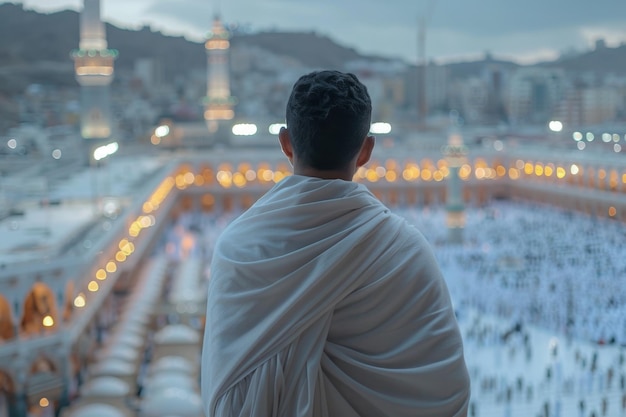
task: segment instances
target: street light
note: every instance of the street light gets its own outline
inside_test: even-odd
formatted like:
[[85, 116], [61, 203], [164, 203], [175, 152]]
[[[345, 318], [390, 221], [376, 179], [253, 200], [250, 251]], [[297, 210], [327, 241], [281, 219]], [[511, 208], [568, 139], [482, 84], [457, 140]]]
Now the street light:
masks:
[[553, 120], [549, 122], [548, 126], [551, 131], [556, 132], [561, 132], [563, 129], [563, 123], [557, 120]]
[[115, 153], [119, 148], [118, 142], [113, 142], [99, 147], [97, 147], [93, 152], [93, 158], [95, 161], [99, 161]]

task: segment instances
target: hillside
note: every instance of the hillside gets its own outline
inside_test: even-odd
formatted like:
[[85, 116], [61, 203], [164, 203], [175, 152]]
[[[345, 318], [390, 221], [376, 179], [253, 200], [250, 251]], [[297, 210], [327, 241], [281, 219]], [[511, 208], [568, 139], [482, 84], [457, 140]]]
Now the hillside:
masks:
[[[53, 77], [50, 65], [38, 65], [44, 63], [57, 63], [60, 71], [64, 73], [66, 78], [55, 76], [55, 82], [66, 83], [74, 83], [69, 53], [79, 45], [79, 14], [74, 11], [67, 11], [45, 14], [23, 9], [21, 5], [0, 3], [0, 39], [13, 41], [0, 41], [0, 92], [8, 87], [2, 81], [3, 73], [6, 77], [8, 67], [16, 69], [22, 74], [27, 66], [31, 82], [45, 82], [46, 77]], [[165, 79], [174, 79], [178, 76], [185, 76], [190, 70], [197, 69], [203, 70], [206, 66], [206, 55], [203, 44], [186, 40], [185, 38], [168, 36], [145, 27], [138, 31], [119, 28], [110, 24], [106, 24], [107, 39], [109, 47], [120, 52], [116, 65], [116, 70], [132, 70], [136, 58], [152, 58], [159, 62]], [[268, 32], [266, 33], [235, 35], [232, 40], [233, 45], [246, 44], [264, 48], [275, 54], [289, 56], [310, 67], [341, 68], [347, 61], [362, 58], [355, 50], [338, 45], [330, 39], [313, 33], [290, 33]]]
[[[69, 53], [78, 46], [79, 34], [79, 14], [75, 11], [63, 11], [47, 14], [23, 9], [21, 4], [0, 4], [0, 94], [14, 94], [23, 91], [26, 83], [38, 83], [76, 86]], [[189, 71], [206, 69], [206, 56], [203, 43], [189, 41], [182, 37], [167, 36], [148, 27], [138, 30], [129, 30], [106, 24], [109, 47], [121, 51], [115, 67], [117, 71], [131, 71], [136, 58], [151, 58], [158, 62], [165, 78], [171, 80], [188, 75]], [[353, 49], [338, 44], [329, 38], [310, 32], [266, 32], [251, 34], [236, 34], [232, 40], [233, 46], [244, 44], [263, 48], [276, 55], [284, 55], [297, 60], [307, 67], [340, 68], [348, 61], [366, 58]], [[537, 65], [562, 67], [567, 71], [593, 71], [601, 74], [612, 73], [626, 75], [626, 44], [616, 48], [601, 47], [587, 53]], [[515, 68], [516, 64], [506, 61], [498, 61], [486, 56], [482, 61], [447, 63], [452, 78], [462, 78], [479, 74], [487, 65], [494, 65], [504, 69]]]

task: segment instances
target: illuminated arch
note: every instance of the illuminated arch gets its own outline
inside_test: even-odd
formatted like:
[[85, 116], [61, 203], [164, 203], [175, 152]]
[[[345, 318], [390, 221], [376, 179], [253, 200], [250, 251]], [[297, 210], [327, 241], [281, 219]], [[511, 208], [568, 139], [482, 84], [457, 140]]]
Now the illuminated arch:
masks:
[[42, 373], [57, 373], [58, 368], [54, 361], [44, 355], [40, 355], [31, 363], [30, 370], [31, 375]]
[[67, 322], [71, 319], [74, 307], [73, 301], [74, 299], [74, 281], [68, 281], [65, 291], [65, 303], [63, 313], [63, 322]]
[[209, 185], [213, 185], [215, 182], [215, 174], [213, 169], [211, 165], [201, 165], [200, 170], [200, 174], [203, 178], [204, 184]]
[[15, 335], [13, 325], [13, 318], [9, 302], [7, 301], [5, 297], [0, 294], [0, 341], [12, 339]]
[[26, 334], [33, 333], [38, 333], [45, 330], [54, 329], [57, 325], [58, 318], [54, 294], [50, 288], [45, 284], [41, 282], [36, 282], [25, 298], [23, 313], [21, 321], [21, 331]]

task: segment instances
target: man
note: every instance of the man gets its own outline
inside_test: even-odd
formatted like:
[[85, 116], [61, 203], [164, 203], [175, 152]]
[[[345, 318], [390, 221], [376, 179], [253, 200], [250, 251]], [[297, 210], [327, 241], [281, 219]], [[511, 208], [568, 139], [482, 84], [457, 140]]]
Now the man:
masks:
[[282, 150], [293, 166], [294, 175], [284, 179], [226, 228], [216, 244], [211, 270], [201, 376], [206, 416], [298, 417], [419, 416], [437, 417], [466, 416], [469, 399], [469, 380], [463, 354], [462, 342], [445, 282], [426, 240], [417, 230], [392, 213], [362, 185], [351, 181], [357, 169], [369, 160], [375, 139], [368, 135], [371, 121], [371, 102], [366, 88], [354, 75], [324, 70], [303, 76], [295, 83], [287, 105], [286, 126], [278, 135]]

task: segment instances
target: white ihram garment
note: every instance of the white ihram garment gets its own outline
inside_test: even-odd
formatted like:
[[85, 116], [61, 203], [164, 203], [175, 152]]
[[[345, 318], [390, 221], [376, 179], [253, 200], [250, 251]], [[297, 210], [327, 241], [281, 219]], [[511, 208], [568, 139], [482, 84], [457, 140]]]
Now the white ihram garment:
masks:
[[202, 363], [202, 391], [207, 416], [300, 417], [407, 416], [466, 416], [469, 397], [469, 380], [463, 354], [462, 342], [446, 286], [427, 242], [416, 229], [388, 210], [361, 184], [339, 180], [324, 180], [292, 175], [279, 183], [224, 231], [217, 243], [212, 262]]

